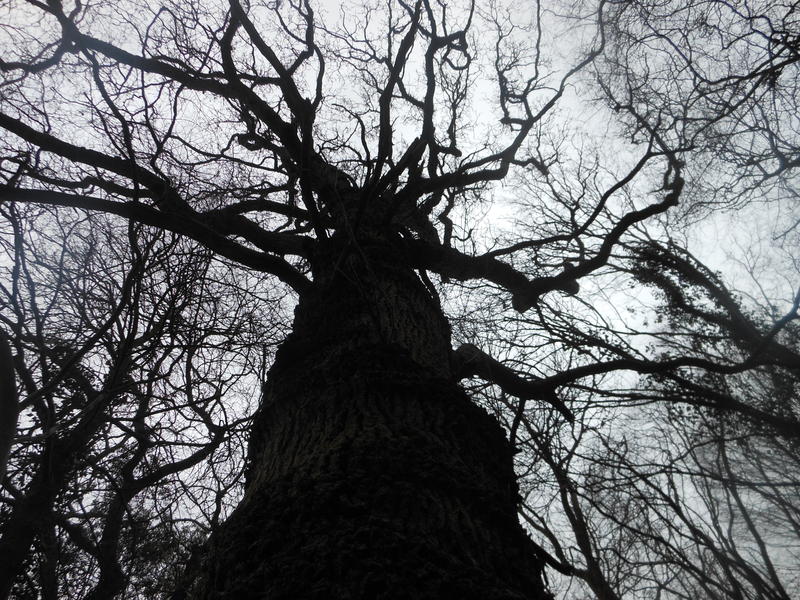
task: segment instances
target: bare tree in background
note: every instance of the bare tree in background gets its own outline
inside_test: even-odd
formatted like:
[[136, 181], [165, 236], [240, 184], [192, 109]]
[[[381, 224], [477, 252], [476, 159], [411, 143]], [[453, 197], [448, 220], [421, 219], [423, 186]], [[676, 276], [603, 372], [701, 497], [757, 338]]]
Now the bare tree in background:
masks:
[[[144, 597], [155, 593], [159, 584], [158, 569], [188, 553], [218, 521], [225, 508], [226, 488], [234, 487], [243, 464], [243, 437], [249, 411], [244, 400], [235, 406], [236, 389], [268, 344], [269, 337], [255, 328], [249, 302], [241, 292], [231, 294], [230, 282], [214, 281], [215, 269], [208, 253], [164, 233], [149, 234], [132, 225], [128, 234], [103, 216], [28, 210], [21, 215], [12, 204], [4, 215], [12, 228], [6, 249], [15, 285], [4, 289], [4, 322], [14, 339], [15, 363], [25, 400], [20, 404], [19, 425], [7, 481], [2, 530], [3, 584], [7, 591], [16, 579], [15, 597], [59, 598], [82, 580], [87, 597], [110, 598], [132, 583]], [[184, 501], [176, 505], [174, 495], [183, 495]]]
[[[683, 250], [662, 247], [649, 239], [637, 247], [644, 256], [632, 266], [637, 277], [658, 292], [663, 302], [659, 316], [663, 328], [657, 343], [661, 356], [690, 355], [716, 361], [724, 357], [737, 363], [747, 361], [755, 345], [746, 335], [759, 330], [775, 333], [760, 351], [773, 354], [773, 364], [727, 373], [694, 369], [664, 370], [642, 377], [632, 389], [612, 380], [573, 388], [576, 422], [569, 428], [554, 418], [530, 412], [522, 420], [520, 443], [531, 457], [521, 483], [527, 500], [523, 515], [549, 554], [549, 562], [562, 575], [561, 586], [567, 596], [583, 586], [599, 598], [652, 597], [685, 598], [795, 598], [800, 535], [796, 525], [800, 503], [796, 461], [799, 430], [797, 324], [752, 310], [743, 313], [722, 281]], [[617, 353], [632, 353], [636, 349], [617, 345]], [[786, 324], [777, 332], [775, 322]]]
[[[203, 598], [546, 598], [545, 566], [580, 578], [599, 598], [624, 597], [649, 577], [670, 594], [681, 588], [627, 566], [622, 550], [644, 542], [621, 525], [637, 524], [648, 503], [622, 503], [600, 483], [609, 477], [570, 470], [574, 458], [595, 448], [594, 461], [614, 473], [633, 464], [626, 453], [597, 445], [606, 409], [621, 415], [632, 405], [697, 406], [707, 418], [759, 424], [789, 439], [798, 416], [706, 386], [704, 394], [668, 393], [696, 381], [797, 368], [795, 347], [783, 340], [798, 304], [768, 320], [748, 318], [741, 304], [660, 229], [664, 215], [709, 204], [694, 186], [699, 165], [717, 146], [723, 164], [737, 164], [741, 129], [781, 149], [752, 154], [747, 191], [794, 174], [790, 131], [769, 121], [787, 139], [764, 136], [745, 119], [796, 65], [794, 38], [777, 36], [768, 63], [723, 63], [683, 85], [685, 53], [660, 26], [662, 15], [644, 3], [600, 2], [554, 13], [545, 6], [426, 2], [359, 3], [336, 12], [311, 2], [76, 5], [32, 0], [16, 4], [2, 60], [0, 197], [12, 263], [2, 320], [13, 350], [21, 411], [4, 486], [1, 542], [13, 558], [2, 565], [2, 592], [101, 598], [135, 593], [151, 568], [145, 548], [160, 531], [175, 544], [152, 563], [190, 563], [183, 573], [166, 574], [148, 594]], [[667, 294], [676, 319], [707, 321], [736, 352], [708, 351], [700, 330], [677, 335], [614, 315], [619, 295], [631, 286]], [[579, 81], [618, 113], [628, 144], [613, 153], [583, 143], [570, 115]], [[255, 368], [248, 333], [277, 330], [294, 303], [294, 323], [274, 356], [256, 415], [236, 414], [235, 385]], [[236, 480], [236, 445], [246, 425], [249, 437], [245, 493], [224, 524], [219, 521]], [[500, 233], [481, 226], [480, 217], [512, 195], [518, 226]], [[573, 537], [561, 538], [531, 478], [550, 484]], [[164, 518], [168, 497], [199, 499], [187, 514], [199, 527], [180, 530], [180, 514]], [[117, 256], [89, 248], [57, 260], [57, 246], [95, 237]], [[739, 11], [708, 26], [739, 41]], [[715, 304], [712, 310], [684, 295], [686, 278]], [[650, 72], [649, 48], [678, 70]], [[536, 543], [519, 522], [520, 491], [515, 466], [523, 481], [524, 516]], [[77, 259], [88, 261], [82, 276], [61, 279]], [[609, 525], [616, 545], [599, 544], [598, 527]], [[706, 25], [692, 17], [681, 25], [700, 37]], [[633, 373], [660, 385], [620, 384]], [[46, 260], [27, 261], [43, 244], [52, 250]], [[195, 475], [212, 490], [200, 492], [185, 478]], [[203, 533], [210, 537], [193, 555], [189, 547]], [[790, 31], [795, 8], [785, 6], [785, 30]], [[648, 501], [680, 511], [655, 493]], [[204, 286], [214, 262], [214, 293]], [[715, 458], [730, 457], [718, 443]]]

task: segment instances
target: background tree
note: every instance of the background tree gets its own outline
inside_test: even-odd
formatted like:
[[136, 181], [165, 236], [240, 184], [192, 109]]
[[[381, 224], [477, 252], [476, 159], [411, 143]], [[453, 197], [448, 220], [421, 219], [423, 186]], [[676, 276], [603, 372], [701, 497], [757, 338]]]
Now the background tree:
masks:
[[[4, 214], [12, 228], [5, 248], [13, 287], [4, 288], [4, 321], [15, 341], [16, 368], [22, 387], [17, 441], [11, 459], [3, 506], [2, 551], [2, 583], [5, 595], [16, 580], [15, 597], [60, 597], [81, 589], [80, 597], [112, 597], [131, 585], [142, 598], [155, 595], [162, 584], [160, 570], [183, 559], [229, 510], [225, 492], [240, 480], [249, 398], [237, 389], [257, 368], [272, 332], [258, 329], [244, 285], [234, 289], [221, 266], [210, 261], [209, 255], [166, 234], [148, 235], [132, 225], [127, 234], [102, 216], [29, 209], [21, 215], [12, 204]], [[176, 575], [168, 577], [171, 592]]]
[[[799, 501], [795, 455], [798, 440], [796, 324], [780, 318], [786, 326], [766, 344], [740, 338], [743, 323], [726, 319], [723, 300], [735, 297], [713, 273], [704, 270], [689, 254], [660, 248], [655, 253], [652, 240], [646, 245], [649, 260], [636, 263], [636, 271], [651, 285], [656, 273], [665, 303], [660, 314], [666, 327], [657, 339], [661, 356], [680, 354], [741, 363], [749, 359], [753, 348], [771, 346], [775, 364], [744, 370], [717, 373], [696, 369], [669, 370], [642, 377], [633, 388], [621, 386], [625, 381], [607, 379], [590, 389], [574, 390], [585, 406], [572, 427], [533, 412], [524, 416], [521, 441], [533, 460], [521, 484], [529, 499], [522, 511], [550, 554], [553, 567], [568, 577], [560, 582], [567, 596], [583, 585], [598, 597], [629, 597], [792, 598], [798, 589], [795, 568], [800, 541], [795, 524]], [[776, 315], [752, 313], [740, 315], [753, 329], [774, 330]], [[600, 393], [616, 398], [611, 405]]]
[[[748, 395], [717, 390], [719, 380], [745, 381], [771, 369], [793, 378], [797, 354], [788, 335], [798, 307], [758, 318], [679, 242], [674, 220], [661, 234], [664, 214], [691, 215], [710, 203], [696, 184], [715, 143], [722, 163], [741, 159], [741, 139], [770, 140], [748, 120], [779, 86], [763, 84], [795, 69], [792, 37], [763, 38], [764, 22], [791, 32], [794, 7], [767, 19], [714, 3], [702, 4], [722, 50], [702, 55], [714, 65], [684, 81], [694, 64], [683, 46], [669, 42], [675, 18], [691, 33], [680, 42], [692, 49], [705, 29], [680, 8], [600, 1], [557, 14], [536, 3], [529, 12], [500, 4], [364, 3], [337, 12], [311, 2], [99, 6], [31, 1], [15, 5], [3, 61], [1, 201], [9, 226], [10, 286], [3, 319], [13, 346], [22, 407], [7, 479], [2, 541], [19, 554], [6, 568], [5, 585], [27, 593], [107, 596], [138, 593], [152, 564], [191, 563], [183, 575], [165, 569], [144, 595], [174, 591], [177, 597], [546, 597], [543, 566], [580, 579], [598, 597], [733, 589], [743, 575], [752, 589], [782, 590], [769, 570], [770, 553], [720, 552], [722, 537], [703, 538], [715, 575], [697, 576], [687, 554], [643, 559], [675, 548], [671, 538], [701, 531], [692, 519], [675, 520], [692, 500], [645, 489], [646, 473], [615, 436], [636, 405], [699, 406], [701, 416], [669, 438], [677, 447], [703, 440], [697, 462], [728, 457], [731, 424], [792, 438], [797, 414]], [[22, 266], [40, 238], [68, 244], [99, 232], [122, 260], [121, 283], [99, 298], [79, 286], [74, 306], [57, 296], [66, 261], [47, 257], [35, 277]], [[700, 472], [710, 511], [723, 496], [747, 524], [752, 498], [725, 468], [663, 471], [676, 488]], [[601, 134], [628, 144], [610, 156], [577, 121], [580, 91], [598, 95], [621, 115], [621, 128]], [[251, 340], [269, 340], [263, 329], [281, 339], [254, 419], [230, 389], [259, 370]], [[651, 328], [620, 313], [629, 285], [665, 295], [672, 326]], [[249, 432], [247, 483], [237, 509], [220, 524], [236, 494], [238, 443], [244, 426]], [[784, 181], [795, 169], [789, 161], [770, 177], [746, 177], [724, 205], [740, 204], [765, 182]], [[789, 157], [793, 137], [772, 119], [769, 130], [781, 131], [780, 153], [761, 150], [750, 166], [773, 174], [772, 156]], [[107, 288], [106, 265], [89, 262], [85, 280]], [[736, 52], [753, 34], [770, 61]], [[526, 503], [521, 513], [536, 542], [519, 526], [516, 466]], [[30, 504], [47, 518], [27, 530], [20, 525]], [[294, 323], [285, 339], [278, 311], [295, 305]], [[160, 530], [174, 549], [166, 554], [147, 550]], [[498, 231], [497, 218], [513, 205], [516, 226]], [[56, 470], [47, 458], [60, 443], [69, 446]], [[166, 519], [164, 496], [176, 499], [181, 512]], [[748, 540], [765, 539], [758, 527], [746, 525]], [[101, 398], [84, 426], [88, 398]], [[652, 428], [672, 414], [652, 410]], [[188, 547], [210, 531], [202, 552]], [[256, 357], [271, 362], [271, 351], [255, 348]], [[739, 185], [720, 177], [713, 190]]]

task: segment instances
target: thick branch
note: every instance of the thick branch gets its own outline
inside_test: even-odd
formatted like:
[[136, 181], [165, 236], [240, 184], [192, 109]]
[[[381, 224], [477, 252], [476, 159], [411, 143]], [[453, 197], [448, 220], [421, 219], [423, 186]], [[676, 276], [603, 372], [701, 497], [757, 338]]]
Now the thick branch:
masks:
[[36, 130], [17, 119], [0, 112], [0, 126], [26, 141], [46, 151], [51, 152], [75, 162], [106, 170], [134, 181], [138, 181], [154, 192], [156, 198], [163, 198], [170, 194], [171, 190], [165, 181], [153, 173], [142, 168], [134, 168], [130, 160], [110, 155], [94, 150], [69, 143], [49, 134]]
[[[76, 195], [53, 191], [38, 190], [0, 189], [0, 201], [32, 202], [100, 211], [121, 216], [143, 224], [158, 227], [192, 238], [222, 256], [259, 271], [273, 274], [300, 293], [307, 289], [310, 283], [303, 275], [282, 258], [248, 248], [222, 235], [212, 228], [213, 223], [207, 224], [183, 214], [177, 215], [166, 213], [134, 201], [122, 202], [115, 202], [89, 196]], [[302, 238], [259, 230], [264, 239], [264, 245], [272, 245], [276, 251], [303, 255]]]
[[524, 312], [536, 303], [539, 297], [546, 293], [557, 290], [572, 294], [577, 293], [578, 285], [574, 277], [569, 276], [566, 272], [556, 276], [542, 277], [531, 280], [509, 265], [488, 255], [476, 256], [469, 256], [449, 247], [431, 244], [421, 240], [406, 240], [406, 249], [414, 266], [436, 272], [446, 277], [462, 281], [473, 279], [484, 279], [499, 285], [511, 293], [513, 307], [520, 312]]
[[570, 422], [574, 421], [574, 415], [554, 393], [554, 386], [545, 384], [539, 379], [526, 379], [510, 368], [504, 365], [472, 344], [463, 344], [453, 352], [454, 371], [459, 379], [476, 376], [500, 387], [503, 391], [524, 401], [530, 399], [547, 402], [559, 411]]

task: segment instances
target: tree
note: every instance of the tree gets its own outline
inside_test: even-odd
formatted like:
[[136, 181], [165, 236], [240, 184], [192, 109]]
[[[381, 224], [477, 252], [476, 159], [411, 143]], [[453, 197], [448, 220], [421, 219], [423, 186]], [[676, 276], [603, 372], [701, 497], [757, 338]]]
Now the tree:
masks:
[[[237, 480], [246, 417], [237, 406], [222, 406], [223, 397], [233, 404], [237, 387], [253, 368], [254, 338], [260, 355], [271, 331], [247, 331], [252, 307], [245, 294], [218, 277], [224, 274], [203, 251], [162, 232], [147, 232], [132, 226], [127, 234], [102, 215], [28, 208], [21, 214], [13, 205], [2, 211], [13, 231], [4, 250], [14, 287], [3, 287], [4, 323], [11, 332], [24, 399], [20, 404], [18, 433], [11, 459], [3, 507], [0, 580], [4, 597], [13, 584], [15, 597], [62, 598], [76, 579], [84, 581], [81, 597], [112, 597], [133, 583], [146, 596], [159, 588], [153, 567], [180, 560], [221, 515], [222, 492]], [[178, 490], [195, 499], [191, 519], [181, 522], [171, 504]]]
[[[293, 326], [277, 351], [249, 432], [247, 483], [242, 500], [224, 524], [213, 527], [201, 564], [186, 571], [188, 584], [177, 592], [199, 598], [246, 597], [288, 598], [371, 597], [545, 598], [543, 566], [559, 564], [530, 539], [516, 518], [520, 497], [513, 465], [534, 400], [553, 408], [548, 416], [562, 424], [575, 421], [576, 388], [602, 390], [601, 377], [627, 371], [675, 378], [688, 368], [727, 374], [787, 360], [778, 352], [755, 352], [741, 362], [722, 356], [652, 355], [634, 348], [606, 319], [605, 330], [586, 330], [591, 309], [583, 297], [629, 270], [631, 257], [655, 259], [636, 243], [646, 225], [680, 203], [691, 145], [634, 102], [611, 102], [628, 113], [633, 145], [605, 166], [570, 148], [568, 132], [558, 131], [559, 106], [569, 100], [578, 77], [607, 55], [610, 17], [625, 7], [604, 1], [563, 19], [536, 2], [529, 15], [500, 4], [362, 3], [337, 14], [307, 1], [213, 5], [181, 2], [149, 7], [121, 3], [113, 8], [32, 0], [17, 7], [2, 64], [2, 205], [99, 212], [128, 222], [128, 243], [135, 254], [138, 236], [178, 235], [225, 262], [268, 277], [259, 283], [275, 297], [290, 289], [296, 300]], [[158, 379], [142, 361], [134, 378], [120, 372], [138, 412], [115, 447], [123, 456], [108, 476], [120, 486], [99, 512], [122, 516], [150, 468], [143, 459], [153, 440], [143, 426], [152, 414], [150, 382]], [[523, 226], [497, 238], [476, 230], [476, 213], [502, 194], [502, 182], [517, 181]], [[100, 570], [93, 594], [119, 593], [127, 584], [116, 565], [118, 547], [101, 544], [94, 549]], [[509, 431], [465, 393], [458, 381], [477, 377], [500, 391]], [[516, 319], [532, 321], [545, 342], [497, 360], [490, 346], [523, 338], [505, 335]], [[22, 552], [54, 535], [52, 529], [13, 542], [14, 512], [25, 503], [15, 496], [2, 532]], [[713, 408], [767, 418], [764, 409], [711, 398]], [[599, 565], [587, 565], [588, 581], [602, 598], [610, 586]], [[213, 441], [219, 428], [205, 406], [188, 400]], [[568, 31], [576, 41], [573, 56], [558, 55], [556, 41]], [[776, 332], [750, 328], [746, 334], [769, 349]], [[52, 386], [80, 373], [80, 358], [72, 358]], [[187, 372], [208, 367], [208, 357], [186, 353]], [[65, 493], [51, 485], [46, 510], [52, 512]], [[6, 320], [19, 358], [25, 341]], [[222, 371], [211, 368], [202, 383], [213, 388]], [[541, 359], [549, 345], [565, 357], [554, 362]], [[37, 339], [37, 351], [46, 355], [54, 340]], [[224, 407], [219, 386], [205, 399]], [[23, 575], [19, 567], [6, 577], [6, 589]], [[161, 319], [186, 332], [176, 313]], [[173, 250], [156, 260], [169, 272]], [[32, 388], [22, 407], [44, 395]], [[121, 531], [121, 516], [102, 529]], [[541, 447], [536, 457], [552, 456], [552, 448]], [[69, 535], [70, 520], [54, 523]], [[461, 301], [467, 310], [448, 319]], [[623, 86], [607, 84], [609, 98]], [[453, 330], [464, 344], [453, 350]], [[115, 354], [127, 364], [131, 349]], [[670, 250], [662, 266], [682, 253]]]
[[[796, 525], [800, 499], [796, 454], [800, 424], [797, 400], [798, 371], [796, 322], [789, 321], [761, 350], [782, 357], [772, 364], [742, 371], [712, 373], [694, 369], [660, 372], [642, 377], [632, 390], [612, 381], [602, 383], [602, 392], [619, 398], [611, 407], [605, 406], [598, 386], [576, 391], [584, 408], [574, 401], [575, 423], [570, 429], [551, 417], [529, 413], [524, 418], [520, 443], [537, 459], [520, 484], [529, 500], [522, 513], [549, 554], [554, 569], [573, 579], [571, 593], [584, 588], [599, 598], [652, 597], [687, 598], [792, 598], [797, 590], [795, 569], [800, 541]], [[747, 338], [747, 332], [773, 329], [776, 316], [768, 307], [725, 315], [725, 310], [740, 306], [720, 279], [683, 250], [664, 248], [649, 239], [641, 250], [650, 258], [633, 264], [634, 272], [662, 295], [660, 353], [693, 355], [717, 362], [723, 355], [733, 362], [744, 362], [758, 345]]]

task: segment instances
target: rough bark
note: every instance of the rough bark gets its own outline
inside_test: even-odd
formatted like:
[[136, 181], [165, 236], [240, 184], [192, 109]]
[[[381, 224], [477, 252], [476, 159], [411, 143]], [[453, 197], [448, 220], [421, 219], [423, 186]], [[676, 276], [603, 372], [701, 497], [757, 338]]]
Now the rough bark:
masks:
[[438, 306], [407, 264], [399, 245], [377, 238], [351, 243], [335, 240], [322, 244], [313, 260], [314, 286], [299, 299], [293, 332], [278, 352], [252, 432], [250, 480], [243, 501], [210, 544], [204, 574], [195, 591], [195, 598], [341, 599], [448, 598], [498, 600], [546, 598], [539, 561], [517, 518], [518, 491], [512, 465], [512, 450], [496, 420], [472, 403], [456, 383], [450, 364], [450, 329]]

